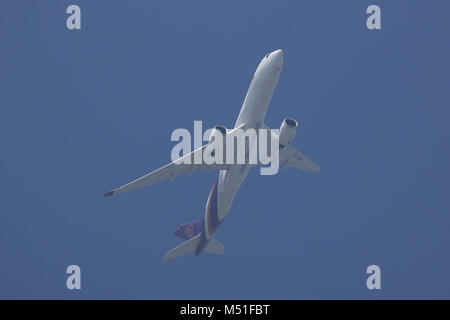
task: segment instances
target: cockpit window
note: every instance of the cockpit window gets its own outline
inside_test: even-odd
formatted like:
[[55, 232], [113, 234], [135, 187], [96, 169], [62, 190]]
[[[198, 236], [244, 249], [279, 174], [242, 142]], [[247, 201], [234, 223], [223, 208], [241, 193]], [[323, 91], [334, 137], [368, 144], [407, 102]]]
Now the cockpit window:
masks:
[[265, 57], [266, 58], [268, 58], [270, 54], [269, 52]]

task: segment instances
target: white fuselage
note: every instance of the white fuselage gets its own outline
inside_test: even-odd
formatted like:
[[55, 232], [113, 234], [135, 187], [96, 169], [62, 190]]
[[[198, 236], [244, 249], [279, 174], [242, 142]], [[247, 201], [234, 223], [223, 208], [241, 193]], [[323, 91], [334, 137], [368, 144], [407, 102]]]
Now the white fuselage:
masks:
[[[281, 50], [277, 50], [265, 56], [260, 63], [254, 75], [234, 128], [241, 127], [259, 129], [263, 123], [267, 109], [277, 83], [283, 63], [283, 54]], [[227, 216], [233, 201], [235, 194], [247, 176], [252, 165], [248, 164], [232, 166], [229, 170], [220, 170], [217, 185], [217, 198], [213, 200], [213, 189], [211, 193], [206, 206], [205, 218], [205, 231], [206, 239], [210, 239], [217, 230], [218, 225], [214, 226], [211, 222], [212, 218], [211, 202], [216, 200], [217, 206], [217, 219], [219, 223]]]

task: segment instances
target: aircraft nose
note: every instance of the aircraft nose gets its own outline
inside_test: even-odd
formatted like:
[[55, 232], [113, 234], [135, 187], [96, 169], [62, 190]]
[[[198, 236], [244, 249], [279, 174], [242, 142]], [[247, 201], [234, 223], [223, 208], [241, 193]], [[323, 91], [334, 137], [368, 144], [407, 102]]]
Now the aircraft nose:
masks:
[[275, 51], [272, 53], [276, 56], [281, 56], [282, 57], [283, 56], [283, 52], [282, 49], [280, 49]]
[[271, 57], [272, 56], [274, 57], [272, 58], [276, 63], [277, 67], [281, 67], [283, 63], [283, 51], [280, 49], [271, 53]]

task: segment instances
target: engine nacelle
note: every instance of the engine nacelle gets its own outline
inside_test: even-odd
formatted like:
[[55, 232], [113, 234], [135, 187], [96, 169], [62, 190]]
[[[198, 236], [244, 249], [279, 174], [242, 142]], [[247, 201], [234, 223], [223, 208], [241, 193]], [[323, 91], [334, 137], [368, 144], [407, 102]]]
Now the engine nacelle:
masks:
[[281, 125], [279, 133], [279, 143], [281, 147], [283, 147], [289, 144], [290, 144], [294, 137], [298, 126], [298, 122], [294, 119], [290, 118], [285, 118], [287, 119], [284, 119]]
[[223, 139], [222, 138], [223, 143], [225, 140], [225, 136], [227, 132], [227, 129], [223, 126], [219, 125], [215, 125], [213, 129], [210, 136], [209, 141], [209, 142], [213, 141], [213, 137], [218, 136], [216, 135], [221, 135]]

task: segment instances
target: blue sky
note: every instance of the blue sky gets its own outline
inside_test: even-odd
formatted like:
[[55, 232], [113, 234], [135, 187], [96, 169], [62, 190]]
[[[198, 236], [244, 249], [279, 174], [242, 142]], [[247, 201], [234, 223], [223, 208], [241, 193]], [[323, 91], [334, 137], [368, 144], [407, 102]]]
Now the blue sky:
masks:
[[[195, 299], [450, 298], [449, 172], [450, 45], [448, 39], [448, 1], [196, 1], [10, 1], [2, 1], [0, 13], [0, 200], [0, 298], [104, 298]], [[254, 168], [237, 195], [229, 216], [216, 235], [227, 247], [226, 256], [189, 256], [161, 265], [164, 252], [181, 242], [172, 235], [177, 224], [200, 220], [215, 173], [201, 172], [113, 198], [103, 198], [101, 194], [170, 162], [171, 132], [177, 128], [192, 128], [194, 120], [202, 120], [205, 126], [217, 124], [233, 127], [252, 76], [262, 56], [281, 47], [284, 52], [284, 67], [265, 122], [276, 129], [286, 115], [302, 122], [293, 145], [323, 167], [319, 175], [289, 169], [274, 176], [262, 176]], [[371, 32], [365, 26], [365, 9], [371, 4], [381, 5], [383, 29]], [[82, 8], [82, 31], [69, 31], [66, 27], [66, 6], [75, 3]], [[66, 266], [77, 263], [82, 269], [82, 290], [66, 290]], [[373, 263], [382, 267], [381, 291], [367, 290], [365, 269]]]

